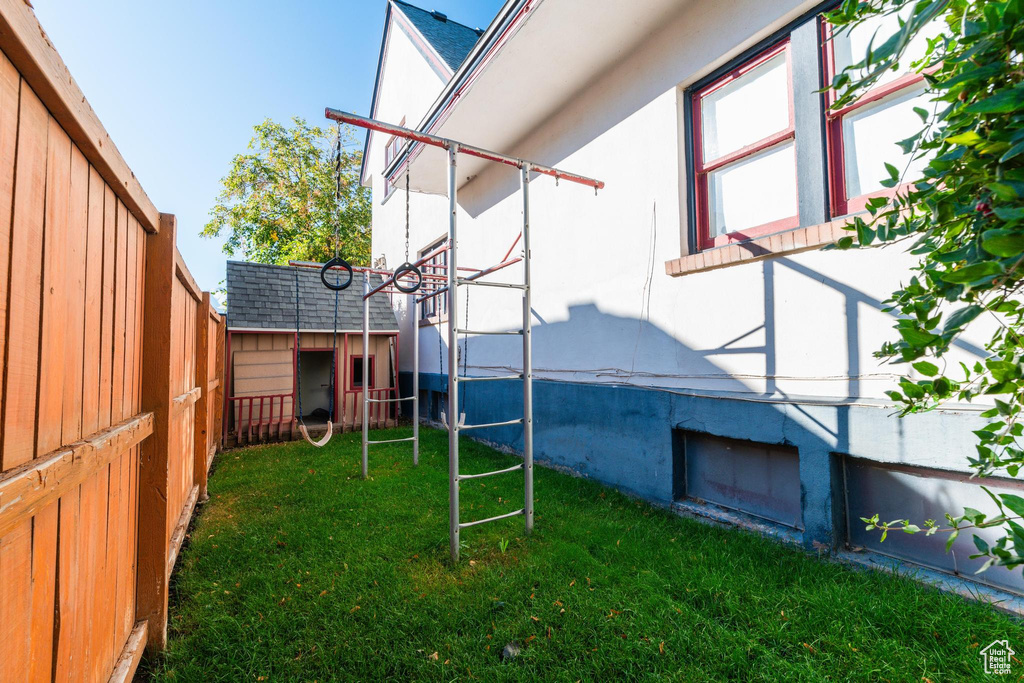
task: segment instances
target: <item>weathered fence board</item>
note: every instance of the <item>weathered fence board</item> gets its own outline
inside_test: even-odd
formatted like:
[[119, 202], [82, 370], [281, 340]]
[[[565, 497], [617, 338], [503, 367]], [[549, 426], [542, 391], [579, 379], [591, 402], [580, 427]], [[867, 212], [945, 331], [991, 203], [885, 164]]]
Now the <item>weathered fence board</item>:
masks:
[[0, 356], [4, 360], [0, 387], [0, 681], [130, 681], [146, 646], [162, 647], [165, 641], [168, 578], [206, 479], [223, 421], [224, 322], [195, 282], [176, 248], [174, 218], [158, 214], [113, 145], [23, 0], [0, 0]]

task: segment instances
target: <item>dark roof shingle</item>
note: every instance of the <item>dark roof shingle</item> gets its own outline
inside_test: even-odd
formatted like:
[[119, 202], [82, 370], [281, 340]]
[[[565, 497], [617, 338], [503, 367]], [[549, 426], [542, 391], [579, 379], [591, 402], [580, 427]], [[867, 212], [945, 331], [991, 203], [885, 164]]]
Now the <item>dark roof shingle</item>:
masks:
[[[298, 278], [299, 300], [299, 325], [302, 330], [334, 330], [335, 293], [323, 286], [318, 269], [233, 261], [227, 261], [227, 323], [229, 328], [260, 329], [296, 329], [296, 274]], [[357, 332], [363, 330], [362, 275], [356, 272], [351, 286], [340, 292], [337, 298], [337, 327], [339, 331]], [[399, 329], [388, 295], [379, 295], [370, 298], [370, 326], [372, 331], [391, 331]], [[381, 275], [370, 275], [371, 288], [382, 282]]]
[[424, 10], [400, 0], [393, 0], [396, 4], [443, 59], [453, 72], [458, 69], [480, 37], [480, 33], [476, 30], [448, 19], [444, 14]]

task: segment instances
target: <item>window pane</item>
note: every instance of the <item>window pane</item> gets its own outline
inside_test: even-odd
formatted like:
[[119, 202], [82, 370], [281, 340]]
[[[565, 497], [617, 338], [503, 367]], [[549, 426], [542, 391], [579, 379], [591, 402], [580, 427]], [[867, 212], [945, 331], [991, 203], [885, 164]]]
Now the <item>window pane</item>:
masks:
[[708, 174], [709, 217], [709, 230], [711, 238], [738, 231], [797, 215], [795, 151], [794, 143], [790, 141], [716, 170]]
[[923, 91], [923, 85], [899, 93], [854, 111], [843, 117], [842, 128], [844, 150], [847, 198], [852, 198], [884, 189], [880, 182], [890, 176], [884, 166], [886, 161], [898, 169], [906, 181], [917, 180], [927, 163], [927, 158], [920, 158], [912, 161], [896, 143], [910, 137], [922, 129], [923, 125], [920, 118], [912, 109], [917, 106], [932, 112], [934, 105]]
[[747, 73], [701, 99], [701, 122], [704, 162], [714, 160], [789, 127], [790, 109], [786, 54], [783, 52]]
[[[908, 5], [898, 14], [875, 17], [855, 27], [851, 30], [843, 29], [836, 32], [833, 38], [836, 73], [840, 72], [850, 65], [861, 62], [865, 59], [869, 45], [875, 50], [901, 30], [899, 16], [908, 17], [913, 7]], [[894, 80], [911, 71], [911, 63], [923, 57], [927, 49], [927, 39], [935, 37], [941, 31], [942, 25], [941, 19], [929, 23], [911, 42], [903, 56], [898, 70], [886, 72], [875, 84], [880, 85]], [[852, 76], [862, 73], [859, 69]]]

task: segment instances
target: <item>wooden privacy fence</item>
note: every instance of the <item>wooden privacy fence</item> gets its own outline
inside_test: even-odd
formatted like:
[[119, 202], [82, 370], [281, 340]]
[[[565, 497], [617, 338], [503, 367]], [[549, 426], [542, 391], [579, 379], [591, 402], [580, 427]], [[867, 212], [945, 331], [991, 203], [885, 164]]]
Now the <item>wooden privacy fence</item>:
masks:
[[224, 322], [191, 277], [175, 246], [176, 225], [173, 216], [158, 213], [116, 149], [23, 0], [0, 0], [0, 316], [0, 355], [4, 360], [0, 396], [0, 682], [32, 680], [131, 680], [145, 645], [162, 648], [166, 638], [168, 579], [197, 500], [205, 496], [206, 478], [223, 420]]

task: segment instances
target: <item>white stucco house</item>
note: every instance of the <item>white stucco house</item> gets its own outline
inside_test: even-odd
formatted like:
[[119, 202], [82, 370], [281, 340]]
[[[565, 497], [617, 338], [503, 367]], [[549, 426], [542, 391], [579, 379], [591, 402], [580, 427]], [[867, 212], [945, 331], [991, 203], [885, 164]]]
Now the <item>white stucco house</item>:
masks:
[[[857, 103], [833, 114], [821, 89], [871, 38], [859, 33], [829, 41], [821, 13], [832, 4], [797, 0], [508, 0], [484, 31], [460, 25], [452, 17], [389, 0], [370, 117], [597, 177], [607, 184], [602, 192], [540, 176], [531, 183], [535, 457], [650, 500], [696, 514], [737, 522], [871, 563], [895, 558], [949, 577], [972, 577], [976, 565], [969, 533], [944, 554], [941, 542], [921, 535], [880, 542], [860, 521], [861, 516], [926, 519], [988, 500], [966, 468], [979, 418], [970, 405], [898, 420], [886, 395], [899, 371], [872, 356], [895, 333], [884, 303], [915, 261], [898, 247], [850, 252], [819, 249], [841, 237], [844, 218], [884, 191], [882, 162], [902, 154], [894, 143], [910, 135], [920, 121], [911, 109], [926, 102], [920, 76], [896, 73]], [[448, 227], [444, 153], [372, 132], [367, 137], [361, 181], [373, 190], [373, 255], [393, 267], [405, 261], [406, 173], [409, 181], [410, 261], [445, 241]], [[464, 157], [459, 164], [460, 264], [482, 268], [499, 262], [520, 232], [522, 204], [517, 170]], [[396, 300], [402, 335], [420, 335], [421, 411], [436, 420], [446, 392], [442, 301], [414, 309]], [[477, 288], [460, 304], [470, 329], [512, 329], [522, 317], [516, 292]], [[469, 385], [461, 399], [472, 424], [521, 416], [521, 389], [508, 381]], [[459, 343], [468, 375], [507, 374], [521, 362], [520, 342], [498, 337], [472, 337]], [[997, 569], [973, 579], [996, 589], [1024, 592], [1021, 574]], [[491, 429], [480, 437], [516, 451], [519, 426]], [[959, 345], [951, 361], [982, 356], [981, 333]], [[413, 360], [403, 355], [406, 388]], [[990, 481], [991, 487], [1020, 487], [1016, 482]]]

